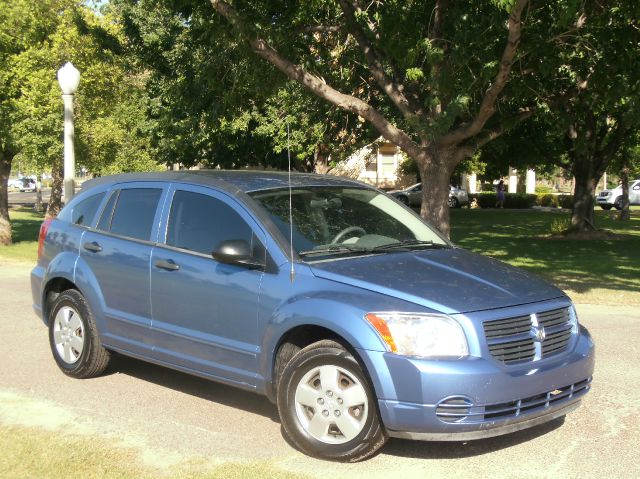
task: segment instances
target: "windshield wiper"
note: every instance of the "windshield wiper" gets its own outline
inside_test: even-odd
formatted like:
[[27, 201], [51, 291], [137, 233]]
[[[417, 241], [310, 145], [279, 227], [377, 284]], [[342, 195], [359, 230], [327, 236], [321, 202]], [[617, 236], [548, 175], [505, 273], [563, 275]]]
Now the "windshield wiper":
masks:
[[302, 257], [307, 256], [317, 255], [336, 254], [347, 254], [362, 253], [366, 253], [371, 249], [355, 246], [350, 246], [339, 244], [335, 244], [337, 245], [328, 246], [316, 249], [301, 251], [297, 254]]
[[449, 248], [449, 245], [439, 243], [435, 243], [429, 239], [428, 241], [422, 240], [405, 240], [397, 242], [381, 245], [371, 248], [372, 251], [402, 250], [411, 250], [417, 248], [429, 248], [438, 249]]

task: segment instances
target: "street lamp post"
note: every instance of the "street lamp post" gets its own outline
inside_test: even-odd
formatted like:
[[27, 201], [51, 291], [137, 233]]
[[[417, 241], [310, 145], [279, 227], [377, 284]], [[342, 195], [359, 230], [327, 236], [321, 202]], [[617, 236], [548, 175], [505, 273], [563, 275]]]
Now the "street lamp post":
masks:
[[58, 82], [62, 91], [62, 97], [64, 104], [64, 198], [65, 205], [73, 198], [75, 192], [74, 188], [75, 168], [74, 133], [74, 124], [73, 103], [74, 95], [77, 90], [80, 79], [80, 72], [68, 61], [57, 73]]

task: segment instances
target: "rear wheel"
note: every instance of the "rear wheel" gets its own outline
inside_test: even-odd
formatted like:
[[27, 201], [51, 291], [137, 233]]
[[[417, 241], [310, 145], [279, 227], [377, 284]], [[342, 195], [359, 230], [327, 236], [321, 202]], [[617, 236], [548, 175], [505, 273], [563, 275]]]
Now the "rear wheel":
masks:
[[109, 362], [110, 354], [101, 344], [93, 316], [85, 299], [78, 290], [66, 290], [56, 298], [48, 318], [50, 346], [55, 360], [61, 370], [68, 376], [83, 379], [100, 375], [106, 368]]
[[310, 345], [298, 352], [286, 366], [278, 383], [278, 409], [284, 430], [295, 446], [307, 454], [324, 459], [346, 462], [355, 462], [371, 456], [385, 444], [386, 438], [380, 422], [373, 390], [355, 358], [337, 342], [325, 340]]
[[457, 208], [459, 205], [457, 198], [450, 196], [449, 195], [447, 202], [448, 206], [452, 208]]
[[608, 204], [602, 204], [600, 205], [603, 210], [610, 210], [612, 207], [612, 205]]

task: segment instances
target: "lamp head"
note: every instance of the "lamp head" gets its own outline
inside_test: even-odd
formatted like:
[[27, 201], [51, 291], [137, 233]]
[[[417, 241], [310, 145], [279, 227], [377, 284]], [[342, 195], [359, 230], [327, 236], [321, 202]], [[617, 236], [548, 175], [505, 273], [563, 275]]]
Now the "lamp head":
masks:
[[58, 70], [57, 75], [58, 81], [63, 94], [74, 94], [77, 90], [79, 84], [80, 78], [80, 72], [68, 61], [63, 67]]

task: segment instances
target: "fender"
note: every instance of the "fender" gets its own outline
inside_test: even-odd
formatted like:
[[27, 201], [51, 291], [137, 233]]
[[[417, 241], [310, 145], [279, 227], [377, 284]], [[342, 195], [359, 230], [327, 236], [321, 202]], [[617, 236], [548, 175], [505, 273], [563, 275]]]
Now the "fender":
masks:
[[84, 296], [88, 303], [92, 311], [97, 328], [102, 339], [103, 334], [106, 330], [106, 323], [104, 313], [106, 307], [106, 303], [99, 283], [93, 272], [81, 255], [76, 258], [74, 277], [74, 283]]
[[[361, 301], [356, 301], [352, 304], [339, 300], [341, 295], [334, 292], [319, 292], [300, 296], [296, 300], [288, 301], [278, 308], [265, 326], [258, 367], [259, 373], [265, 380], [265, 394], [270, 395], [275, 363], [275, 355], [282, 339], [289, 331], [301, 326], [316, 326], [329, 330], [346, 341], [356, 354], [358, 350], [378, 351], [383, 352], [387, 351], [386, 347], [382, 340], [371, 324], [366, 321], [362, 307], [356, 305]], [[371, 379], [375, 390], [382, 392], [383, 385], [375, 371], [371, 370], [363, 359], [362, 365]], [[348, 295], [353, 299], [353, 294]]]

